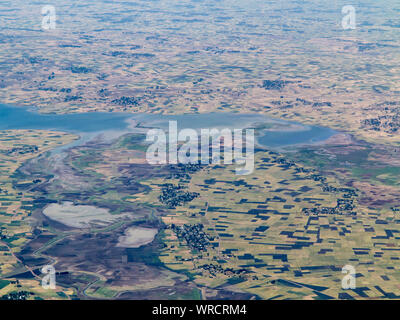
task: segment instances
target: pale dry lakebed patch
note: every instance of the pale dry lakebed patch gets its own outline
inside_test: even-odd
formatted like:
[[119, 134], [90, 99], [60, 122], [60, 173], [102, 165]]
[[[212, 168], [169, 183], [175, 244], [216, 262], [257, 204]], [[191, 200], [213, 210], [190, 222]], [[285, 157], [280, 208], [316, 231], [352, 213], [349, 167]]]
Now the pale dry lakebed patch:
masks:
[[137, 248], [147, 244], [151, 243], [158, 232], [158, 230], [154, 228], [135, 227], [131, 227], [126, 230], [124, 236], [119, 237], [119, 241], [117, 247], [133, 248]]
[[51, 204], [43, 210], [43, 214], [50, 219], [58, 222], [70, 227], [76, 228], [105, 227], [127, 216], [127, 214], [114, 215], [110, 213], [108, 209], [95, 207], [96, 206], [82, 205], [75, 205], [71, 202], [65, 202], [61, 204]]

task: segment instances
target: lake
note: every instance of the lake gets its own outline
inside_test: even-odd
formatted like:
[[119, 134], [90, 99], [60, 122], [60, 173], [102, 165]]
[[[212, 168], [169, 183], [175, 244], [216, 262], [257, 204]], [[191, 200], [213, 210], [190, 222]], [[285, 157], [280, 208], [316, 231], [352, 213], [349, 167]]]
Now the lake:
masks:
[[[279, 119], [274, 119], [264, 115], [256, 114], [221, 113], [193, 114], [174, 115], [146, 114], [114, 113], [96, 112], [73, 114], [42, 114], [37, 112], [32, 108], [16, 107], [0, 104], [0, 130], [21, 129], [38, 129], [68, 132], [80, 135], [81, 139], [66, 147], [82, 144], [94, 137], [101, 135], [106, 138], [114, 138], [122, 134], [132, 132], [145, 132], [144, 127], [155, 127], [164, 129], [168, 128], [168, 121], [175, 120], [178, 124], [178, 129], [189, 128], [195, 129], [218, 128], [242, 129], [258, 127], [257, 143], [264, 147], [275, 148], [313, 144], [323, 141], [338, 133], [334, 129], [316, 126], [311, 126]], [[141, 128], [133, 127], [133, 123]]]

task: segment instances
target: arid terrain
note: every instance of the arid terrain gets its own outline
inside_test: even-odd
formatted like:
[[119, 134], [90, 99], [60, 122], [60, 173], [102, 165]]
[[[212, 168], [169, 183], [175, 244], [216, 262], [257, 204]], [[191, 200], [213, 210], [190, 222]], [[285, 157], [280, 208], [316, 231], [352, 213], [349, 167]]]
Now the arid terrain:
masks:
[[[342, 25], [344, 1], [270, 1], [252, 0], [192, 1], [52, 0], [56, 16], [56, 29], [43, 29], [42, 3], [18, 0], [0, 2], [0, 133], [0, 299], [399, 299], [400, 218], [400, 1], [353, 1], [356, 15], [356, 29], [345, 30]], [[145, 125], [135, 132], [119, 131], [79, 143], [89, 131], [44, 129], [14, 129], [12, 123], [6, 123], [5, 104], [18, 108], [33, 107], [42, 115], [105, 113], [179, 115], [212, 113], [221, 118], [227, 113], [266, 115], [273, 118], [294, 121], [289, 130], [304, 124], [337, 130], [329, 139], [310, 144], [278, 148], [256, 147], [254, 173], [237, 177], [233, 166], [222, 164], [178, 164], [150, 165], [146, 159]], [[55, 266], [57, 285], [55, 290], [43, 289], [41, 268], [46, 265]], [[346, 290], [342, 288], [342, 267], [351, 264], [356, 270], [357, 288]], [[108, 120], [102, 119], [105, 128]]]

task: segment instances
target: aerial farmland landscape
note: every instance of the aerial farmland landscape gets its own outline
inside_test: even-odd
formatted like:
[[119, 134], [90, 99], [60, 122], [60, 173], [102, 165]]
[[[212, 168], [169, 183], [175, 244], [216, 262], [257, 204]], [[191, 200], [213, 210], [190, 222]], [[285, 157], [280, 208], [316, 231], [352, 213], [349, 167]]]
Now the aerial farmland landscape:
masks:
[[5, 0], [0, 2], [0, 300], [372, 300], [400, 299], [400, 1], [391, 0], [274, 0], [153, 0], [67, 0], [41, 1]]

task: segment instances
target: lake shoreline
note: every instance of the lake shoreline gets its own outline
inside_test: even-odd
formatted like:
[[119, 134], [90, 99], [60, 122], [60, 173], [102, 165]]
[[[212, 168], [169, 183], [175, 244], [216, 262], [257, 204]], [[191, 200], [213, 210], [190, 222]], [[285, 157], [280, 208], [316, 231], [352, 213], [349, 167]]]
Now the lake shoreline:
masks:
[[70, 114], [39, 114], [34, 107], [19, 107], [0, 104], [0, 130], [24, 129], [57, 131], [77, 134], [80, 138], [69, 144], [53, 149], [52, 154], [57, 154], [72, 147], [76, 147], [97, 139], [108, 141], [117, 139], [126, 134], [146, 134], [147, 130], [151, 128], [168, 129], [168, 121], [177, 121], [179, 129], [191, 128], [197, 130], [209, 128], [221, 129], [225, 128], [234, 129], [243, 129], [254, 128], [256, 132], [256, 146], [260, 148], [273, 149], [294, 148], [321, 143], [340, 133], [330, 128], [308, 125], [281, 119], [277, 119], [264, 115], [248, 113], [211, 113], [172, 115], [135, 113], [112, 113], [94, 112]]

